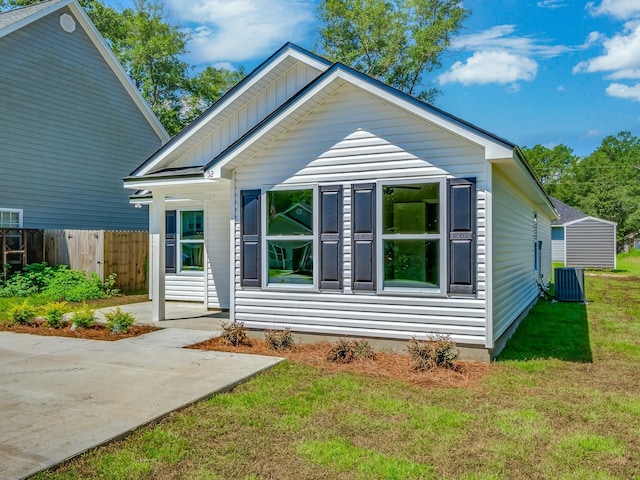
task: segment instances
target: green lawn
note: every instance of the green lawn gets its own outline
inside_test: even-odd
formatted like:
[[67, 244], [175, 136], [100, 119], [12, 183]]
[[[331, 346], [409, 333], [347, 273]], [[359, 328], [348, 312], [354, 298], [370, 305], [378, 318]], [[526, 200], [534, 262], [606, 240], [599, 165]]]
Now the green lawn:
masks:
[[587, 305], [539, 302], [495, 364], [495, 371], [476, 387], [425, 390], [402, 382], [344, 373], [331, 374], [287, 361], [228, 394], [220, 395], [169, 416], [154, 427], [144, 428], [120, 442], [90, 452], [53, 473], [39, 474], [40, 479], [171, 479], [547, 479], [640, 479], [640, 281], [630, 275], [639, 272], [640, 257], [620, 258], [619, 272], [586, 276]]

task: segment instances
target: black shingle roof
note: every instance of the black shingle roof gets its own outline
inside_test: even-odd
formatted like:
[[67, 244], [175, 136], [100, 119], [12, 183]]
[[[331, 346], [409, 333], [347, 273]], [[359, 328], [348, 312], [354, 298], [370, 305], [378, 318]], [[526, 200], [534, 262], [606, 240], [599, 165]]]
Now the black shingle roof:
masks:
[[551, 196], [550, 198], [552, 203], [559, 215], [558, 219], [553, 221], [551, 225], [562, 225], [579, 219], [588, 217], [588, 215]]

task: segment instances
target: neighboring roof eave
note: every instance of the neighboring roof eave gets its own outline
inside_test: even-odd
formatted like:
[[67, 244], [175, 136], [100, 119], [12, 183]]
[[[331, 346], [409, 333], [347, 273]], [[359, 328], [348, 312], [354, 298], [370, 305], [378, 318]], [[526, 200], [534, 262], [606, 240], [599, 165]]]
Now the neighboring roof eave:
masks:
[[236, 98], [246, 91], [269, 71], [269, 67], [277, 65], [277, 59], [281, 57], [284, 59], [285, 55], [290, 54], [314, 64], [318, 68], [326, 69], [331, 66], [331, 62], [290, 42], [285, 44], [259, 65], [228, 91], [197, 118], [175, 136], [171, 140], [152, 155], [142, 164], [130, 174], [130, 176], [143, 175], [147, 173], [185, 141], [196, 131], [203, 127], [213, 117], [232, 102]]
[[53, 0], [51, 5], [21, 19], [0, 30], [0, 38], [28, 25], [65, 7], [70, 9], [100, 53], [132, 99], [156, 134], [163, 143], [167, 142], [170, 137], [154, 113], [149, 105], [135, 86], [133, 82], [104, 40], [84, 10], [76, 0]]

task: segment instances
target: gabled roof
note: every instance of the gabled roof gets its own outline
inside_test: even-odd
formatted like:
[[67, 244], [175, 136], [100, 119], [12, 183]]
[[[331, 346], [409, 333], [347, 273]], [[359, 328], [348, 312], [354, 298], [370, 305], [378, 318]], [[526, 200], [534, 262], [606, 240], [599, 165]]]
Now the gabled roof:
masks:
[[329, 61], [292, 43], [286, 43], [251, 72], [242, 80], [227, 92], [196, 119], [150, 157], [131, 174], [131, 176], [138, 176], [147, 174], [159, 166], [170, 155], [179, 155], [189, 150], [196, 141], [199, 132], [210, 128], [220, 121], [218, 117], [230, 109], [237, 109], [239, 104], [244, 104], [243, 97], [251, 95], [251, 90], [258, 88], [270, 75], [274, 75], [294, 61], [301, 61], [320, 71], [326, 70], [331, 65]]
[[112, 70], [148, 122], [162, 141], [166, 142], [170, 137], [149, 106], [135, 86], [84, 10], [76, 0], [50, 0], [44, 2], [0, 13], [0, 39], [45, 17], [64, 8], [69, 8], [78, 22]]
[[555, 208], [559, 215], [559, 218], [553, 221], [552, 224], [556, 226], [563, 225], [576, 220], [589, 217], [588, 215], [551, 196], [550, 198]]
[[510, 165], [513, 175], [521, 179], [527, 192], [549, 210], [549, 214], [556, 217], [551, 201], [538, 181], [520, 150], [515, 144], [431, 105], [421, 101], [382, 82], [340, 63], [333, 64], [293, 44], [286, 44], [206, 112], [135, 171], [125, 181], [132, 188], [137, 188], [163, 169], [151, 173], [161, 160], [170, 155], [177, 159], [171, 148], [183, 148], [180, 144], [195, 146], [188, 141], [196, 131], [203, 129], [230, 106], [239, 95], [246, 92], [248, 87], [282, 59], [286, 52], [295, 52], [304, 59], [313, 59], [323, 68], [320, 74], [252, 128], [245, 132], [224, 150], [202, 166], [204, 177], [211, 179], [227, 178], [228, 173], [266, 145], [275, 137], [293, 125], [305, 114], [344, 85], [352, 85], [420, 119], [433, 123], [444, 130], [484, 149], [487, 160]]

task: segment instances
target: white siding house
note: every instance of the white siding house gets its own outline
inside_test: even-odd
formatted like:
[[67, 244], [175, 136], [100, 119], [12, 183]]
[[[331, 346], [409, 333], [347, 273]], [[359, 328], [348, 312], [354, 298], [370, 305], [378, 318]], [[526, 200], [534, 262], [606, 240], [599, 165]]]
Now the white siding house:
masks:
[[[152, 295], [156, 320], [163, 319], [164, 299], [190, 299], [229, 309], [231, 318], [257, 329], [289, 328], [301, 334], [362, 336], [390, 342], [447, 334], [470, 356], [486, 358], [496, 354], [539, 293], [536, 281], [549, 282], [551, 266], [551, 224], [556, 212], [515, 145], [340, 64], [334, 64], [288, 43], [126, 179], [125, 186], [141, 191], [132, 201], [152, 204]], [[193, 211], [199, 211], [204, 224], [197, 235], [188, 224]]]
[[0, 13], [0, 228], [10, 226], [44, 229], [97, 229], [142, 230], [148, 227], [148, 209], [136, 209], [129, 201], [127, 192], [122, 189], [122, 179], [170, 138], [76, 0], [52, 0]]

